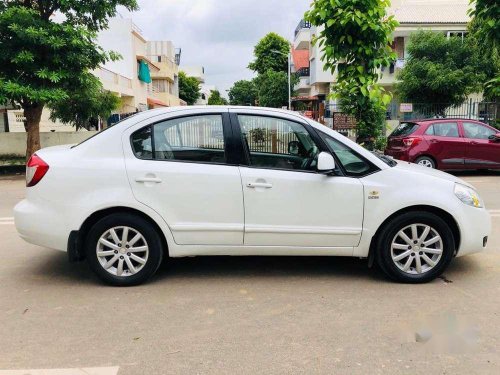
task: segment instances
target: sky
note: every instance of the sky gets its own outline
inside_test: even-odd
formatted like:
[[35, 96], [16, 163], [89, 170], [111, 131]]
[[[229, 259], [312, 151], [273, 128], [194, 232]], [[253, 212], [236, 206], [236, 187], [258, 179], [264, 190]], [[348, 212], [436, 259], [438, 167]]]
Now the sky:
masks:
[[221, 93], [230, 88], [236, 80], [253, 78], [253, 73], [245, 67], [253, 60], [253, 48], [258, 41], [269, 32], [275, 32], [292, 41], [295, 28], [310, 5], [311, 0], [139, 0], [140, 11], [131, 13], [121, 8], [120, 13], [123, 17], [132, 19], [148, 40], [172, 40], [175, 46], [182, 48], [181, 65], [205, 66], [205, 84], [217, 86]]

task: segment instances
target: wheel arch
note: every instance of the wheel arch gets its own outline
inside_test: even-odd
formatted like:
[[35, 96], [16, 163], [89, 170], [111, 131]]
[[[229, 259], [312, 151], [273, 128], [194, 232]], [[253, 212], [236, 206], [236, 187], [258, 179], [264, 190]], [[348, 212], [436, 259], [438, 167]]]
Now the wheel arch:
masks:
[[385, 219], [379, 226], [375, 234], [372, 238], [370, 244], [368, 257], [369, 267], [373, 265], [375, 257], [376, 251], [375, 247], [379, 236], [382, 230], [387, 223], [396, 217], [403, 214], [414, 211], [422, 211], [432, 213], [446, 221], [452, 231], [455, 243], [455, 252], [460, 248], [461, 235], [460, 230], [458, 224], [452, 215], [446, 211], [440, 208], [434, 206], [424, 205], [415, 205], [406, 207], [395, 212]]
[[157, 232], [159, 234], [163, 244], [164, 252], [164, 256], [169, 257], [168, 243], [165, 234], [156, 221], [144, 212], [134, 208], [123, 206], [116, 206], [114, 207], [110, 207], [96, 211], [84, 220], [78, 231], [71, 232], [68, 243], [68, 255], [70, 262], [76, 262], [85, 260], [85, 243], [87, 235], [93, 225], [103, 218], [112, 214], [123, 213], [133, 214], [143, 218], [149, 222]]

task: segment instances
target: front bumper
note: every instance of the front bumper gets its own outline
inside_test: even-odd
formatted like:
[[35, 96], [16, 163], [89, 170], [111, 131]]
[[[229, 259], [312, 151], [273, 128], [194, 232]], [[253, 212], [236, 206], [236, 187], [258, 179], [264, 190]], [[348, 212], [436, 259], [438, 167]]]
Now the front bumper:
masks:
[[491, 216], [485, 208], [480, 209], [464, 205], [462, 212], [458, 216], [457, 220], [460, 232], [460, 244], [458, 249], [457, 256], [461, 256], [476, 253], [484, 250], [486, 243], [485, 238], [490, 236], [491, 232]]

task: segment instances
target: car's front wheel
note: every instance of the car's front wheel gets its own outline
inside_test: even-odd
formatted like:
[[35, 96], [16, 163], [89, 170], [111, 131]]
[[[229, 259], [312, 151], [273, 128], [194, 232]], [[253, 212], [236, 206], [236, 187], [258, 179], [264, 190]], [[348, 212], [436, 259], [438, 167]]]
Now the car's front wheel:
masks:
[[86, 242], [87, 259], [91, 268], [104, 281], [115, 286], [128, 286], [137, 285], [144, 282], [156, 272], [162, 260], [163, 248], [160, 236], [147, 220], [139, 216], [127, 213], [116, 213], [105, 217], [98, 221], [89, 231]]
[[403, 214], [394, 218], [383, 227], [377, 242], [377, 262], [382, 270], [391, 278], [397, 281], [409, 283], [421, 283], [430, 281], [439, 276], [449, 264], [455, 251], [455, 243], [452, 231], [447, 223], [440, 217], [430, 212], [415, 211]]

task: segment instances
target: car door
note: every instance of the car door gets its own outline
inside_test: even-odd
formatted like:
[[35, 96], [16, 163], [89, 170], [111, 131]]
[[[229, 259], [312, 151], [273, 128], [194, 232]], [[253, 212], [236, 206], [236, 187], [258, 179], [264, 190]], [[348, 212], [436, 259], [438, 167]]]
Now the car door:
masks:
[[243, 245], [243, 199], [241, 181], [238, 166], [231, 164], [227, 144], [228, 135], [231, 131], [227, 113], [215, 112], [208, 109], [204, 114], [193, 112], [189, 115], [168, 118], [139, 127], [125, 133], [124, 139], [127, 173], [135, 198], [158, 212], [165, 220], [171, 230], [176, 243], [182, 245]]
[[296, 117], [276, 117], [248, 112], [231, 117], [235, 120], [234, 134], [240, 133], [246, 152], [246, 166], [240, 166], [243, 187], [245, 211], [245, 231], [244, 244], [248, 246], [338, 247], [350, 247], [357, 246], [361, 236], [363, 213], [363, 186], [359, 180], [342, 176], [330, 176], [316, 172], [316, 157], [321, 148], [311, 129]]
[[500, 168], [500, 142], [494, 140], [490, 140], [489, 137], [497, 133], [496, 130], [484, 125], [473, 122], [462, 121], [462, 125], [463, 131], [466, 142], [466, 156], [465, 160], [466, 166], [477, 168]]
[[465, 152], [466, 147], [464, 139], [460, 135], [458, 123], [457, 121], [442, 121], [430, 124], [424, 134], [424, 138], [429, 145], [427, 153], [437, 161], [439, 168], [443, 169], [464, 168]]

